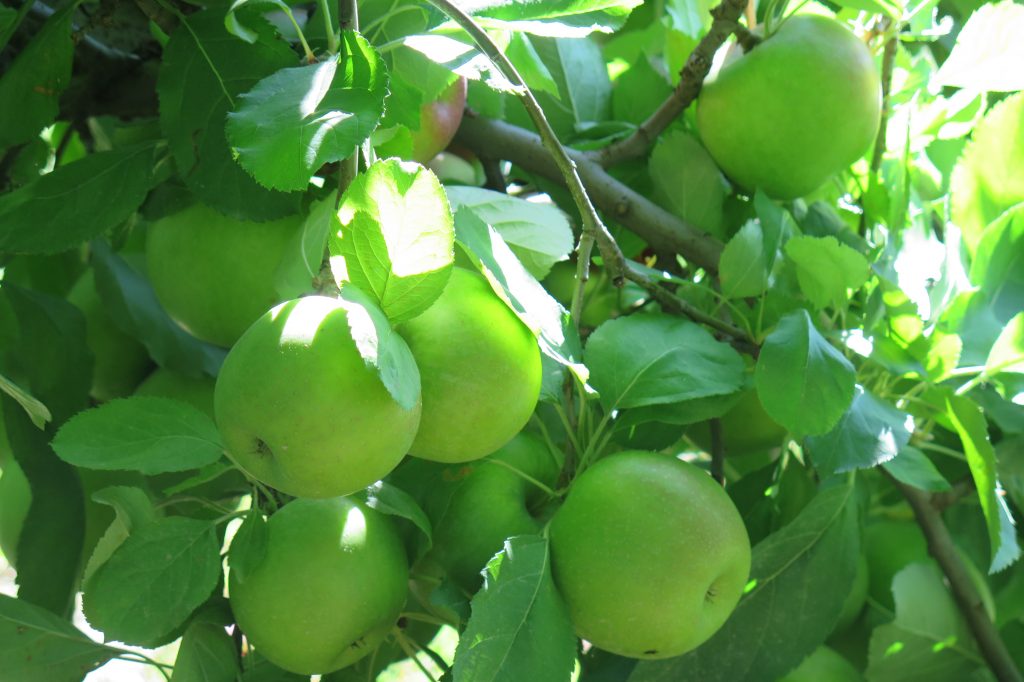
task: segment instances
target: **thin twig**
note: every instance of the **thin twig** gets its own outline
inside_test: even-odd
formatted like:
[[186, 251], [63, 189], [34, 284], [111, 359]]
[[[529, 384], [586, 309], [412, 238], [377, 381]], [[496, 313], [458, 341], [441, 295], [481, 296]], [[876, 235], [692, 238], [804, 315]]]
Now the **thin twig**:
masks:
[[[358, 173], [359, 151], [358, 146], [353, 154], [340, 162], [338, 174], [338, 201], [340, 206], [342, 195], [355, 179]], [[339, 25], [342, 31], [349, 30], [359, 31], [359, 22], [357, 0], [339, 0], [338, 7]]]
[[992, 621], [988, 617], [984, 604], [956, 548], [953, 540], [929, 494], [921, 490], [898, 481], [890, 475], [890, 479], [908, 501], [927, 540], [929, 552], [936, 560], [947, 579], [956, 602], [977, 642], [986, 661], [999, 682], [1024, 682], [1022, 677]]
[[714, 418], [709, 421], [710, 426], [711, 446], [711, 476], [721, 485], [725, 486], [724, 464], [725, 456], [724, 445], [722, 434], [721, 420], [718, 418]]
[[605, 167], [645, 155], [658, 136], [695, 100], [710, 70], [714, 55], [726, 40], [739, 26], [738, 21], [747, 6], [747, 0], [724, 0], [711, 11], [713, 21], [709, 30], [689, 56], [681, 72], [681, 78], [673, 92], [647, 120], [643, 122], [631, 136], [602, 149], [592, 152], [592, 158]]
[[[576, 165], [587, 192], [599, 209], [639, 236], [656, 251], [682, 255], [688, 262], [712, 272], [716, 270], [723, 246], [719, 241], [662, 208], [610, 175], [598, 164], [582, 153], [569, 150], [569, 154]], [[468, 111], [455, 137], [457, 142], [479, 154], [483, 152], [508, 161], [527, 171], [556, 182], [564, 180], [548, 149], [536, 134], [508, 123], [475, 115]]]
[[518, 89], [517, 95], [527, 110], [545, 147], [553, 158], [570, 192], [582, 218], [583, 232], [588, 233], [598, 246], [605, 268], [617, 286], [621, 285], [624, 273], [627, 268], [626, 260], [614, 239], [601, 219], [589, 196], [577, 171], [576, 165], [560, 142], [545, 116], [542, 109], [516, 68], [486, 32], [470, 16], [449, 0], [428, 0], [431, 4], [441, 10], [467, 32], [479, 48], [511, 83]]
[[[880, 120], [869, 169], [868, 189], [874, 187], [877, 182], [877, 178], [887, 146], [887, 129], [890, 106], [890, 97], [898, 37], [894, 32], [889, 36], [884, 45], [882, 57], [881, 74], [881, 82], [882, 94]], [[866, 229], [867, 211], [862, 211], [859, 221], [858, 233], [863, 235]], [[883, 31], [888, 33], [890, 29], [890, 20], [885, 17]]]

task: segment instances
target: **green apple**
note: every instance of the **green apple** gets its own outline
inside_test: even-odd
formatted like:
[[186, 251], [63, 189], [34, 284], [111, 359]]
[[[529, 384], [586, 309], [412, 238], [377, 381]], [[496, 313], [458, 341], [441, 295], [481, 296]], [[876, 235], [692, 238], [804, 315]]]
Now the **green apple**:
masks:
[[863, 677], [850, 662], [829, 647], [822, 645], [806, 658], [800, 665], [785, 676], [778, 682], [863, 682]]
[[351, 664], [373, 651], [395, 625], [408, 593], [408, 567], [404, 550], [390, 520], [356, 500], [342, 497], [320, 500], [298, 499], [287, 504], [270, 518], [265, 558], [242, 579], [234, 569], [229, 574], [229, 599], [238, 624], [256, 650], [277, 666], [301, 675], [324, 674]]
[[228, 217], [199, 203], [159, 220], [148, 227], [146, 250], [147, 271], [157, 297], [170, 315], [187, 330], [200, 339], [229, 348], [255, 320], [281, 300], [275, 288], [276, 273], [290, 242], [302, 227], [303, 219], [297, 216], [266, 222], [247, 222]]
[[438, 99], [423, 105], [420, 111], [420, 128], [412, 133], [412, 141], [413, 147], [412, 160], [425, 164], [437, 154], [446, 148], [453, 138], [462, 120], [466, 102], [468, 87], [466, 79], [460, 76], [442, 92]]
[[[620, 315], [619, 292], [598, 267], [591, 266], [590, 277], [584, 287], [582, 308], [580, 320], [585, 327], [596, 328], [605, 321]], [[566, 261], [555, 264], [543, 281], [544, 288], [565, 307], [569, 309], [576, 285], [576, 263], [572, 261]]]
[[420, 420], [420, 405], [405, 410], [389, 393], [375, 369], [366, 365], [353, 339], [345, 301], [321, 296], [310, 296], [282, 303], [257, 319], [230, 351], [217, 378], [214, 400], [216, 421], [230, 457], [251, 476], [290, 495], [321, 498], [353, 493], [390, 473], [408, 451]]
[[[720, 418], [722, 440], [726, 456], [738, 457], [758, 453], [781, 446], [788, 431], [771, 419], [765, 411], [755, 390], [751, 389], [744, 392], [735, 405]], [[710, 452], [711, 446], [710, 423], [702, 422], [689, 429], [688, 434], [703, 450]]]
[[554, 579], [568, 606], [577, 634], [597, 647], [622, 656], [650, 659], [678, 656], [702, 644], [723, 625], [739, 601], [749, 574], [752, 559], [749, 539], [741, 517], [725, 491], [701, 469], [670, 456], [630, 450], [598, 461], [572, 482], [565, 504], [557, 511], [549, 528]]
[[696, 117], [701, 139], [718, 165], [734, 181], [748, 190], [760, 189], [776, 199], [793, 199], [812, 193], [834, 175], [857, 160], [870, 148], [879, 126], [881, 97], [880, 79], [871, 54], [863, 42], [842, 23], [832, 18], [809, 14], [791, 16], [783, 22], [778, 31], [705, 83], [698, 99]]
[[409, 453], [428, 460], [452, 463], [477, 459], [495, 451], [525, 427], [538, 401], [541, 383], [541, 359], [536, 337], [479, 275], [461, 268], [453, 268], [451, 278], [438, 300], [422, 314], [402, 324], [398, 330], [408, 343], [421, 373], [423, 412], [418, 432]]
[[864, 551], [868, 566], [868, 593], [873, 600], [891, 610], [895, 607], [892, 591], [892, 582], [896, 574], [908, 564], [929, 559], [926, 540], [919, 526], [912, 521], [883, 519], [871, 522], [864, 529]]
[[108, 312], [96, 289], [92, 270], [87, 270], [76, 282], [68, 295], [68, 301], [77, 307], [85, 317], [86, 341], [94, 356], [93, 378], [90, 396], [101, 402], [129, 395], [144, 377], [152, 365], [146, 349], [141, 343], [118, 328]]
[[514, 535], [539, 533], [543, 524], [543, 512], [549, 495], [517, 472], [521, 472], [549, 487], [555, 486], [561, 468], [544, 442], [531, 434], [521, 433], [495, 453], [470, 463], [442, 466], [424, 463], [437, 469], [431, 479], [438, 481], [427, 494], [423, 506], [432, 523], [433, 546], [420, 562], [424, 567], [434, 563], [442, 570], [426, 572], [445, 574], [458, 586], [470, 594], [475, 593], [482, 583], [481, 572], [491, 558], [501, 550], [506, 539]]

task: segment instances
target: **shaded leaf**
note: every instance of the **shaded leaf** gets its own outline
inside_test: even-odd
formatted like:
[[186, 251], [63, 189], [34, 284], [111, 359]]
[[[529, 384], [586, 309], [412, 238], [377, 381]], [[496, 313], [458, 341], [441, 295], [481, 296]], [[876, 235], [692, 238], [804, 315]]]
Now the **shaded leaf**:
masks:
[[187, 628], [182, 638], [174, 665], [171, 682], [236, 682], [240, 673], [240, 663], [237, 649], [234, 642], [222, 626], [212, 623], [204, 622], [194, 622]]
[[894, 478], [906, 484], [926, 491], [939, 492], [951, 490], [951, 486], [928, 457], [923, 452], [911, 446], [904, 446], [899, 452], [897, 457], [886, 462], [882, 465]]
[[266, 518], [256, 509], [252, 507], [230, 542], [229, 561], [233, 577], [243, 583], [249, 575], [259, 567], [265, 557], [269, 539], [269, 530]]
[[867, 392], [858, 384], [849, 408], [832, 430], [822, 436], [812, 436], [807, 439], [811, 455], [817, 468], [824, 473], [841, 473], [860, 468], [868, 468], [893, 460], [908, 443], [911, 433], [907, 423], [910, 416]]

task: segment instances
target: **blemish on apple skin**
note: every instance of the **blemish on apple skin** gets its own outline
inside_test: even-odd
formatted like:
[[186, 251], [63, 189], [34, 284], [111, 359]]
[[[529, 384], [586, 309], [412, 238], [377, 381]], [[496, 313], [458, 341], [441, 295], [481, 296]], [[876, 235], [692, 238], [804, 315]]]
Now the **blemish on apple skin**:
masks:
[[644, 655], [650, 655], [652, 656], [657, 654], [658, 653], [656, 649], [652, 649], [644, 651]]
[[263, 440], [259, 438], [255, 438], [254, 446], [254, 451], [259, 455], [269, 457], [273, 457], [273, 452], [267, 443]]

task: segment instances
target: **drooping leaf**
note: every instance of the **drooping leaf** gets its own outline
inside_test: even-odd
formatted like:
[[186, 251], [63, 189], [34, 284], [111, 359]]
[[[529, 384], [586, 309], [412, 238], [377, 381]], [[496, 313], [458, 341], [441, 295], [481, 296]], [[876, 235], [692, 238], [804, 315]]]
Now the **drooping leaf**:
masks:
[[91, 246], [93, 267], [97, 291], [115, 323], [121, 330], [140, 341], [146, 348], [149, 354], [160, 366], [192, 376], [202, 374], [215, 377], [226, 355], [225, 350], [195, 338], [173, 321], [158, 300], [149, 281], [126, 262], [103, 240], [95, 240]]
[[770, 417], [796, 435], [818, 435], [827, 433], [847, 410], [854, 396], [854, 369], [850, 362], [824, 339], [814, 326], [807, 311], [801, 309], [785, 316], [766, 340], [759, 356], [755, 372], [755, 384], [762, 403]]
[[0, 666], [6, 679], [22, 682], [79, 682], [85, 674], [97, 668], [120, 653], [117, 649], [94, 642], [65, 619], [26, 601], [0, 594]]
[[235, 682], [241, 673], [237, 648], [231, 637], [224, 628], [214, 623], [204, 622], [196, 622], [189, 625], [182, 638], [174, 665], [171, 682]]
[[241, 165], [261, 184], [268, 188], [287, 191], [306, 189], [313, 174], [324, 164], [348, 157], [371, 133], [381, 118], [387, 86], [387, 71], [381, 58], [364, 38], [351, 30], [342, 33], [342, 43], [338, 57], [320, 63], [280, 70], [264, 78], [250, 90], [239, 97], [226, 125], [227, 138]]
[[754, 547], [750, 581], [744, 597], [721, 629], [700, 647], [678, 658], [640, 663], [629, 677], [629, 682], [750, 682], [779, 679], [820, 645], [838, 620], [846, 594], [853, 583], [859, 549], [854, 487], [848, 484], [825, 489], [815, 496], [793, 521]]
[[253, 17], [246, 24], [258, 33], [258, 40], [249, 44], [229, 34], [224, 25], [224, 11], [212, 8], [187, 16], [173, 33], [164, 49], [157, 89], [160, 102], [160, 126], [167, 138], [179, 173], [191, 191], [205, 203], [231, 216], [243, 219], [268, 220], [296, 213], [299, 207], [300, 194], [275, 192], [260, 186], [233, 158], [224, 131], [225, 116], [238, 103], [238, 96], [269, 75], [296, 64], [297, 58], [287, 43], [278, 37], [269, 22]]
[[408, 520], [422, 532], [426, 540], [425, 548], [429, 548], [432, 538], [432, 529], [430, 521], [425, 512], [411, 495], [400, 488], [385, 481], [379, 481], [366, 489], [364, 494], [367, 505], [382, 513]]
[[995, 452], [989, 440], [986, 419], [979, 406], [968, 398], [962, 396], [946, 395], [945, 414], [951, 422], [960, 438], [975, 485], [987, 525], [991, 557], [990, 572], [994, 573], [1002, 570], [1016, 561], [1021, 554], [1012, 517], [1000, 492], [997, 476]]
[[472, 614], [460, 639], [453, 670], [453, 682], [511, 682], [519, 680], [542, 682], [563, 682], [571, 675], [576, 649], [576, 641], [566, 607], [554, 584], [550, 569], [550, 554], [547, 539], [535, 536], [517, 536], [507, 540], [504, 549], [487, 564], [484, 586], [472, 601]]
[[369, 296], [353, 286], [346, 286], [341, 289], [340, 299], [345, 309], [352, 337], [366, 365], [375, 369], [389, 393], [405, 410], [412, 409], [420, 399], [420, 374], [412, 354], [403, 338], [395, 332], [386, 316]]
[[908, 485], [916, 487], [926, 491], [939, 492], [951, 490], [951, 486], [928, 457], [921, 451], [911, 446], [904, 446], [897, 457], [882, 464], [886, 471], [898, 480]]
[[699, 325], [682, 319], [665, 315], [634, 315], [606, 321], [590, 336], [585, 351], [585, 361], [591, 372], [591, 382], [600, 394], [602, 404], [607, 411], [678, 402], [737, 392], [742, 387], [744, 367], [741, 357], [730, 345], [718, 341]]
[[104, 633], [108, 639], [145, 646], [179, 627], [191, 613], [211, 595], [221, 573], [220, 549], [212, 523], [183, 517], [168, 517], [144, 526], [131, 535], [85, 585], [83, 603], [85, 614], [91, 625]]
[[45, 424], [52, 420], [52, 415], [46, 406], [21, 387], [0, 373], [0, 390], [15, 400], [28, 415], [37, 428], [45, 428]]
[[1024, 311], [1013, 317], [1001, 333], [990, 351], [985, 364], [985, 374], [992, 376], [1000, 372], [1007, 372], [1024, 373]]
[[990, 300], [994, 312], [1000, 320], [1008, 320], [1019, 312], [1024, 302], [1024, 203], [1004, 214], [985, 229], [978, 243], [970, 272], [971, 279]]
[[88, 559], [82, 577], [82, 581], [88, 581], [98, 568], [103, 565], [132, 532], [156, 520], [157, 512], [147, 493], [140, 488], [128, 486], [111, 486], [101, 489], [92, 495], [94, 501], [112, 506], [116, 514], [114, 519], [103, 533]]
[[72, 39], [72, 22], [79, 2], [71, 2], [65, 4], [50, 16], [28, 44], [19, 51], [13, 62], [7, 65], [0, 79], [0, 101], [8, 104], [0, 108], [0, 149], [27, 142], [55, 120], [59, 112], [60, 96], [71, 80], [72, 62], [75, 43]]
[[785, 254], [796, 266], [797, 276], [802, 293], [818, 307], [823, 308], [830, 305], [842, 307], [847, 303], [849, 290], [857, 290], [866, 282], [869, 274], [869, 264], [861, 254], [833, 237], [817, 237], [799, 236], [789, 240], [785, 246]]
[[347, 190], [338, 214], [342, 226], [331, 239], [332, 269], [338, 279], [350, 282], [372, 296], [391, 321], [396, 324], [413, 317], [426, 310], [445, 289], [454, 259], [454, 236], [453, 221], [442, 186], [433, 173], [419, 165], [390, 159], [377, 162], [357, 178]]
[[740, 298], [760, 295], [767, 288], [769, 275], [765, 253], [764, 238], [760, 224], [754, 221], [748, 221], [727, 243], [720, 260], [719, 271], [723, 294], [728, 298]]
[[932, 81], [936, 85], [968, 88], [973, 91], [1013, 92], [1024, 89], [1024, 75], [1018, 67], [1024, 60], [1024, 44], [1018, 39], [1024, 30], [1024, 6], [1007, 0], [1003, 2], [982, 5], [970, 15], [966, 23], [957, 35], [956, 43]]
[[682, 131], [671, 131], [660, 136], [652, 152], [649, 163], [649, 171], [656, 190], [659, 202], [671, 209], [673, 213], [705, 232], [719, 239], [724, 239], [723, 206], [726, 194], [726, 186], [719, 169], [709, 154], [695, 137]]
[[466, 207], [498, 232], [523, 265], [536, 279], [541, 280], [547, 275], [554, 264], [567, 258], [573, 248], [573, 233], [565, 214], [554, 206], [530, 201], [489, 190], [471, 187], [447, 187], [446, 191], [454, 213]]
[[231, 542], [229, 558], [233, 581], [244, 582], [247, 578], [262, 562], [266, 555], [266, 551], [269, 539], [269, 529], [265, 516], [253, 507], [247, 515], [235, 534]]
[[582, 350], [578, 334], [570, 321], [568, 313], [523, 266], [497, 231], [470, 209], [463, 207], [455, 214], [456, 239], [496, 292], [537, 336], [543, 353], [571, 370], [585, 384], [588, 374], [587, 368], [581, 363]]
[[65, 461], [84, 468], [107, 470], [136, 470], [148, 475], [176, 471], [184, 471], [209, 464], [220, 458], [224, 449], [216, 426], [208, 415], [188, 403], [167, 398], [137, 396], [108, 402], [101, 406], [78, 414], [62, 426], [52, 444], [55, 451]]
[[128, 218], [141, 204], [153, 181], [154, 147], [146, 145], [91, 154], [77, 161], [63, 166], [0, 198], [0, 250], [16, 253], [51, 254], [70, 249], [117, 226]]
[[327, 197], [313, 203], [301, 229], [290, 242], [287, 248], [288, 253], [297, 255], [297, 257], [283, 257], [274, 278], [277, 292], [282, 300], [288, 300], [309, 292], [312, 282], [321, 272], [325, 248], [328, 242], [329, 235], [336, 233], [341, 226], [335, 207], [336, 194], [333, 193]]
[[849, 408], [832, 430], [820, 436], [811, 436], [807, 440], [811, 455], [817, 468], [824, 473], [841, 473], [860, 468], [869, 468], [893, 460], [907, 444], [911, 434], [907, 425], [908, 415], [876, 397], [858, 385]]

